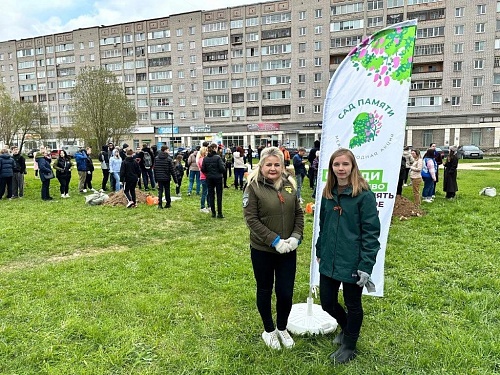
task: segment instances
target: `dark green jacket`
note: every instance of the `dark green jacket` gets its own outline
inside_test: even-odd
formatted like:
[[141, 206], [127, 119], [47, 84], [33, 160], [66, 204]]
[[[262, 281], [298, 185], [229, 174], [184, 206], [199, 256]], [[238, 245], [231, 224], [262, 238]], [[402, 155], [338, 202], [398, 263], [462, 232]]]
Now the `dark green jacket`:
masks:
[[294, 188], [289, 181], [283, 178], [283, 183], [279, 191], [275, 189], [273, 183], [261, 177], [258, 180], [247, 186], [244, 192], [243, 199], [244, 216], [247, 224], [250, 230], [250, 243], [253, 248], [259, 250], [277, 253], [271, 245], [278, 235], [283, 239], [287, 239], [292, 236], [300, 240], [302, 239], [304, 226], [304, 214]]
[[356, 275], [358, 270], [371, 274], [380, 246], [378, 238], [380, 233], [380, 223], [374, 194], [370, 191], [364, 191], [353, 198], [352, 194], [352, 187], [348, 186], [339, 197], [336, 186], [333, 193], [333, 199], [322, 198], [320, 212], [320, 230], [316, 246], [316, 256], [320, 259], [319, 270], [321, 274], [343, 282], [354, 283], [358, 280], [351, 275]]

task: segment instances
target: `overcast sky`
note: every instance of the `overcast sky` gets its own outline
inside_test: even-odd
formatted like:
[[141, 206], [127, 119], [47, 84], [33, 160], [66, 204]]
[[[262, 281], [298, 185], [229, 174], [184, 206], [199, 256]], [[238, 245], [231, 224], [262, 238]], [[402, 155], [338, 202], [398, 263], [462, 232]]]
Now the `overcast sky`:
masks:
[[210, 10], [260, 2], [266, 2], [266, 0], [142, 0], [101, 0], [97, 1], [79, 0], [0, 0], [1, 4], [0, 33], [0, 41], [26, 38], [69, 31], [76, 29], [102, 25], [109, 25], [152, 18], [157, 18], [197, 10]]

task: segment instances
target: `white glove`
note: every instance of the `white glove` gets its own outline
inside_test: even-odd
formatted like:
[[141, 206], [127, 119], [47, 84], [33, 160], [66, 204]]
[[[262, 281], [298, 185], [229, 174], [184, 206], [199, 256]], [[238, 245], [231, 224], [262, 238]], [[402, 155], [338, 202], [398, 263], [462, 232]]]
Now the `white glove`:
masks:
[[291, 237], [285, 240], [288, 244], [290, 244], [291, 250], [292, 251], [296, 250], [299, 244], [299, 242], [295, 237]]
[[280, 253], [281, 254], [290, 252], [292, 250], [290, 244], [284, 240], [282, 239], [280, 239], [278, 243], [275, 247], [276, 251]]

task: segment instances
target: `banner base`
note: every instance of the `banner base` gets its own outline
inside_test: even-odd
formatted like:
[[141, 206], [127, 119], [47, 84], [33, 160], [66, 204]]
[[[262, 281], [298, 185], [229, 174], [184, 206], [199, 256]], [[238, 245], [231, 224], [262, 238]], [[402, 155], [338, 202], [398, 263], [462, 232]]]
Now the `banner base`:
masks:
[[313, 297], [307, 297], [307, 303], [295, 304], [293, 306], [288, 321], [287, 329], [292, 333], [300, 335], [309, 334], [326, 334], [335, 331], [338, 325], [336, 319], [331, 316], [320, 307], [322, 306], [313, 303]]

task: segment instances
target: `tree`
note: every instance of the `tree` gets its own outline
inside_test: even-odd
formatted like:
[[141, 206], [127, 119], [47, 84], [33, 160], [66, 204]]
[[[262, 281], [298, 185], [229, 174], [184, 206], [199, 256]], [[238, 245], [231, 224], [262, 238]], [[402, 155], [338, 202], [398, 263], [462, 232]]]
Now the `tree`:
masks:
[[77, 77], [76, 84], [72, 92], [71, 114], [73, 123], [71, 127], [76, 137], [82, 139], [87, 144], [98, 150], [110, 141], [118, 144], [123, 137], [131, 132], [137, 119], [137, 115], [134, 107], [125, 96], [123, 88], [118, 82], [114, 74], [104, 69], [96, 69], [84, 68]]
[[0, 139], [4, 144], [9, 145], [13, 144], [16, 136], [19, 149], [21, 151], [28, 134], [32, 134], [42, 138], [46, 137], [47, 129], [47, 117], [40, 105], [32, 102], [17, 102], [0, 86]]

